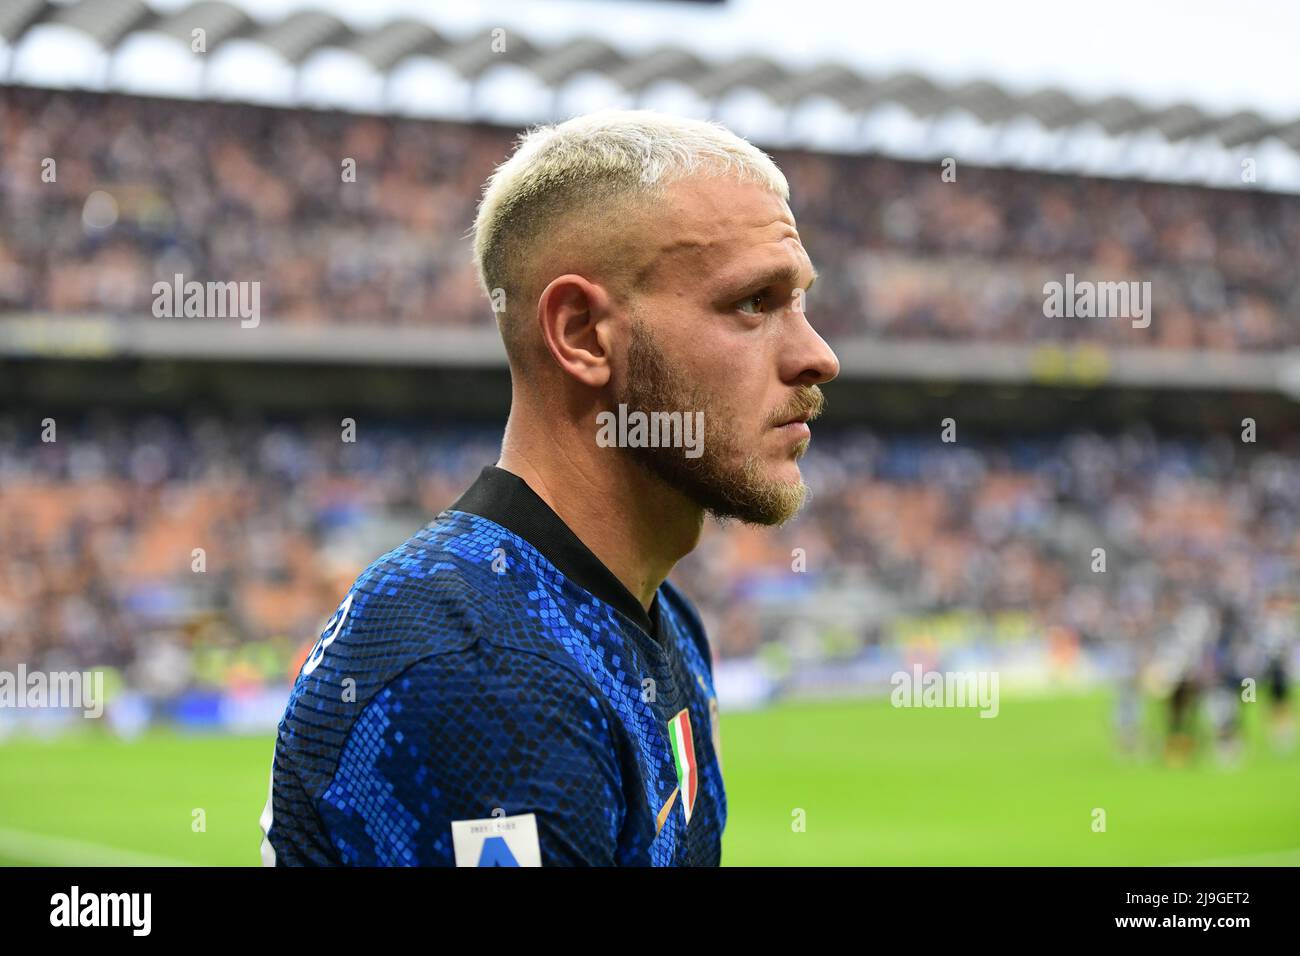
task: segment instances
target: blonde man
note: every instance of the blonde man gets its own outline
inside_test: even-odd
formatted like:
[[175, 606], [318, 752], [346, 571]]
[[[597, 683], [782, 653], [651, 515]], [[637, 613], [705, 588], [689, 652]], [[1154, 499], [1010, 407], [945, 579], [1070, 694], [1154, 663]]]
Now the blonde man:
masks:
[[815, 274], [788, 207], [788, 183], [768, 156], [719, 125], [638, 111], [609, 111], [531, 130], [487, 183], [474, 227], [474, 252], [481, 283], [495, 310], [510, 364], [513, 401], [499, 460], [431, 524], [366, 570], [350, 590], [302, 669], [279, 732], [263, 847], [265, 861], [292, 864], [567, 865], [717, 865], [726, 815], [710, 651], [698, 614], [666, 575], [697, 544], [705, 514], [763, 525], [783, 524], [798, 511], [807, 493], [798, 465], [823, 402], [819, 386], [838, 374], [838, 359], [810, 324], [803, 305]]

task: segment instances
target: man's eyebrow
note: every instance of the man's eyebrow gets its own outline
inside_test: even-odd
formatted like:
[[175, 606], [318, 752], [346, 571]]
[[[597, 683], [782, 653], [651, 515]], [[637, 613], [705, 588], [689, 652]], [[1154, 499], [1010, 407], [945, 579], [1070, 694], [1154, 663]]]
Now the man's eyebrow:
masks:
[[[742, 287], [746, 289], [759, 289], [782, 284], [799, 287], [800, 268], [787, 264], [776, 268], [770, 271], [757, 274], [750, 280], [743, 283]], [[814, 267], [808, 285], [804, 287], [805, 291], [812, 287], [819, 275]]]

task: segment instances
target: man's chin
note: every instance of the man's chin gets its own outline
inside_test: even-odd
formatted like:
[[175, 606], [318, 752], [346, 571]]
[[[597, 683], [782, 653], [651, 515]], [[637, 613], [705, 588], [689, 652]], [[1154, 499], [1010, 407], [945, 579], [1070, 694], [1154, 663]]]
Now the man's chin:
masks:
[[803, 479], [798, 459], [802, 456], [802, 451], [774, 465], [768, 480], [776, 483], [791, 484], [802, 484]]
[[745, 476], [745, 485], [757, 491], [764, 497], [775, 495], [784, 495], [792, 493], [785, 489], [792, 488], [806, 491], [799, 461], [793, 456], [788, 455], [772, 460], [764, 465], [761, 471], [751, 468]]
[[725, 497], [725, 503], [716, 500], [705, 510], [719, 521], [738, 520], [747, 524], [762, 526], [781, 526], [796, 516], [806, 502], [808, 490], [795, 466], [793, 480], [774, 478], [759, 482], [750, 481], [739, 487], [733, 487]]
[[797, 463], [793, 457], [775, 461], [762, 461], [755, 455], [737, 469], [720, 469], [712, 462], [701, 462], [697, 467], [683, 467], [681, 462], [660, 450], [628, 449], [637, 464], [695, 503], [706, 513], [721, 521], [738, 520], [747, 524], [767, 526], [782, 525], [796, 515], [805, 502], [808, 492]]

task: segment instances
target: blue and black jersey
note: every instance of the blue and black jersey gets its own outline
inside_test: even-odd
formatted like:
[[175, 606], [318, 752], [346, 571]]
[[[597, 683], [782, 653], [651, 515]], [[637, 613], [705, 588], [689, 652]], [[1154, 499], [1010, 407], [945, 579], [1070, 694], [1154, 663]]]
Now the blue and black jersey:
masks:
[[707, 641], [698, 614], [676, 587], [665, 581], [648, 611], [521, 478], [490, 465], [454, 505], [361, 574], [326, 627], [299, 674], [278, 731], [270, 797], [263, 819], [263, 862], [293, 865], [717, 865], [727, 811], [717, 747], [717, 710]]

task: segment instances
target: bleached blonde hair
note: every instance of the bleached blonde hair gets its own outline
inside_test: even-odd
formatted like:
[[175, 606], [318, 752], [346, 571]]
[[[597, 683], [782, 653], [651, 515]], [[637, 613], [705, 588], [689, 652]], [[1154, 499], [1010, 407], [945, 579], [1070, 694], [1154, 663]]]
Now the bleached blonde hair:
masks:
[[726, 176], [763, 185], [788, 202], [789, 190], [785, 176], [765, 153], [718, 123], [677, 117], [648, 110], [603, 110], [556, 124], [534, 127], [521, 136], [512, 155], [495, 170], [485, 186], [473, 227], [475, 265], [482, 290], [495, 299], [503, 291], [505, 308], [497, 313], [506, 347], [513, 361], [518, 350], [508, 315], [522, 294], [526, 267], [545, 247], [546, 235], [560, 225], [599, 208], [608, 224], [617, 227], [619, 212], [632, 203], [659, 198], [670, 184], [695, 173]]

